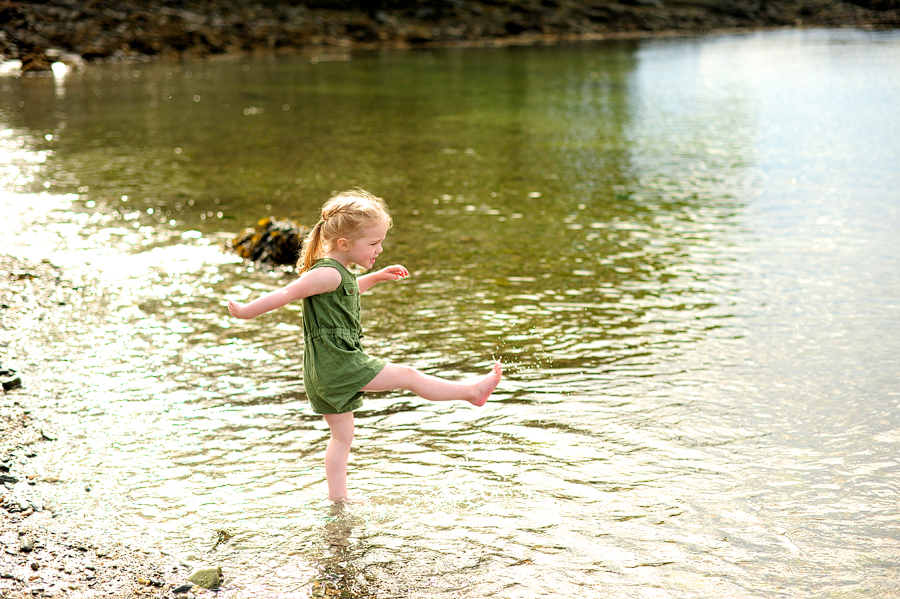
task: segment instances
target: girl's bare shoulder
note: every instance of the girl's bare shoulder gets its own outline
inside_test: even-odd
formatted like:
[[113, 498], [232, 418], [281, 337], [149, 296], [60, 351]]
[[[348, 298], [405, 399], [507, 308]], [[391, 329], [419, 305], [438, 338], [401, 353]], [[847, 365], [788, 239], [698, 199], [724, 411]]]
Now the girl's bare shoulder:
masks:
[[305, 272], [301, 276], [296, 282], [300, 284], [312, 295], [330, 292], [335, 290], [341, 285], [342, 279], [341, 273], [334, 267], [324, 265]]

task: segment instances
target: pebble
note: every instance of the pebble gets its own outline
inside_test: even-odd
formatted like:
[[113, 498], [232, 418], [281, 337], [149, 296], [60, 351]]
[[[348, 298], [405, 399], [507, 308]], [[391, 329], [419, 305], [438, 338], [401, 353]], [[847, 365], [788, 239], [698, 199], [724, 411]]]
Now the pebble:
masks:
[[26, 536], [22, 536], [19, 541], [20, 551], [25, 552], [29, 552], [33, 551], [35, 545], [34, 540]]

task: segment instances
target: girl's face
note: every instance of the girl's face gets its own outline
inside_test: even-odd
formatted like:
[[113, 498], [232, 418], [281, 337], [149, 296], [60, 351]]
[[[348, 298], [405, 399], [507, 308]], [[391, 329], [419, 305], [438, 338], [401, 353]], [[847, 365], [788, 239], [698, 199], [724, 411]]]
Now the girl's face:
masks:
[[362, 229], [361, 236], [349, 244], [348, 255], [349, 262], [354, 263], [367, 270], [373, 267], [377, 258], [383, 251], [382, 244], [389, 228], [387, 221], [383, 221]]

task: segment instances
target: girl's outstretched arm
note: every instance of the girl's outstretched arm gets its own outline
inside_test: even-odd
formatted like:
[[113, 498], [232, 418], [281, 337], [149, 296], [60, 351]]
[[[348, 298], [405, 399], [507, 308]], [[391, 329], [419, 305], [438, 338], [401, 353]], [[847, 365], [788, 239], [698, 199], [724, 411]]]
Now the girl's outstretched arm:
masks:
[[228, 310], [231, 315], [241, 319], [249, 319], [284, 306], [292, 301], [332, 291], [338, 288], [341, 282], [341, 275], [335, 268], [324, 267], [306, 272], [299, 278], [280, 289], [266, 294], [247, 304], [242, 304], [233, 300], [228, 301]]
[[375, 272], [364, 275], [357, 278], [357, 282], [361, 293], [363, 293], [379, 282], [402, 279], [409, 276], [408, 270], [401, 265], [392, 265]]

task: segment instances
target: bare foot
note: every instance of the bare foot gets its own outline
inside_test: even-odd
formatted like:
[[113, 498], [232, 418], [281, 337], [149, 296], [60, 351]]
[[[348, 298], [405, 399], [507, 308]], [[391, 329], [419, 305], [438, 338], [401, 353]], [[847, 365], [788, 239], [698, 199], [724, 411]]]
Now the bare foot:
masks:
[[476, 384], [476, 390], [473, 398], [468, 401], [473, 405], [479, 407], [484, 405], [499, 383], [502, 375], [502, 366], [500, 361], [496, 361], [493, 366], [491, 373], [486, 376]]
[[369, 499], [365, 497], [357, 496], [345, 496], [341, 497], [329, 497], [329, 499], [333, 504], [338, 505], [356, 505], [369, 503]]

